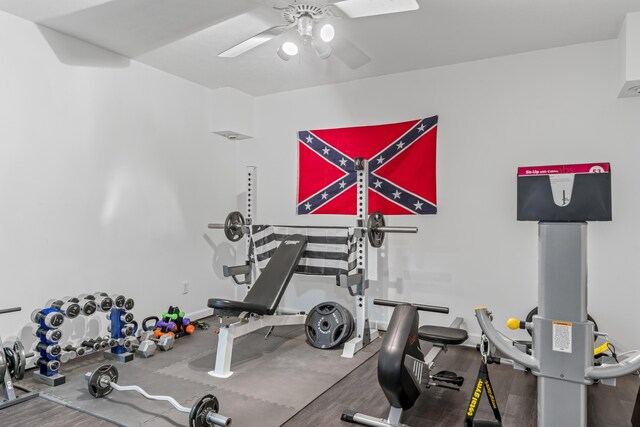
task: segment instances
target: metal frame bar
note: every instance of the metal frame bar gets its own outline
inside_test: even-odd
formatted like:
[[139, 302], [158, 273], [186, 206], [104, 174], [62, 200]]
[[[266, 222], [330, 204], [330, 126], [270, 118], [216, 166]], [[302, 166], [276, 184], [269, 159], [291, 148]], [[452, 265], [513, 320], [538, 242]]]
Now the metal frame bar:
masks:
[[214, 370], [208, 372], [208, 375], [219, 378], [229, 378], [233, 373], [231, 370], [231, 364], [234, 340], [237, 338], [265, 327], [305, 324], [306, 315], [302, 314], [287, 315], [257, 316], [252, 316], [247, 319], [243, 319], [232, 324], [221, 327], [218, 334], [218, 345], [216, 355], [216, 361]]

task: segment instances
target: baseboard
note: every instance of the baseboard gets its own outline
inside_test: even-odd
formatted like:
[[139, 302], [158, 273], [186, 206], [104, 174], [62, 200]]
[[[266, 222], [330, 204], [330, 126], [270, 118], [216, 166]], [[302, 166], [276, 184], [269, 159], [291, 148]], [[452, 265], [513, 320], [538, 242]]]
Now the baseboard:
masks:
[[188, 313], [184, 316], [192, 320], [199, 320], [212, 315], [212, 309], [210, 308], [206, 308], [204, 309], [203, 309]]

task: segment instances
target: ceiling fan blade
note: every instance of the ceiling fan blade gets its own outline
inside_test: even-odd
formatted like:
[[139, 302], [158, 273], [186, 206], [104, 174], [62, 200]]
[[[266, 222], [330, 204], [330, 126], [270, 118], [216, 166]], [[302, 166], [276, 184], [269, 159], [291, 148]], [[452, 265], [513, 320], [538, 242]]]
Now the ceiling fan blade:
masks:
[[370, 62], [371, 58], [367, 55], [350, 41], [344, 37], [336, 35], [331, 44], [333, 53], [337, 57], [351, 69], [356, 69]]
[[272, 27], [245, 40], [218, 54], [218, 57], [233, 58], [238, 56], [246, 52], [267, 42], [291, 28], [292, 28], [292, 25], [281, 25]]
[[396, 13], [417, 10], [419, 6], [416, 0], [345, 0], [334, 3], [333, 5], [350, 18], [355, 18]]

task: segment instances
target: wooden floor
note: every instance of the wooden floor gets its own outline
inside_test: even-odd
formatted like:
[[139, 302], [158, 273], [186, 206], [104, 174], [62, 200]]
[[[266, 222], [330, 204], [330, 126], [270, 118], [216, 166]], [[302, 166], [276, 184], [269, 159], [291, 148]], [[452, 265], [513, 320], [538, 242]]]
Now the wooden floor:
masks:
[[[377, 356], [374, 356], [285, 423], [283, 427], [330, 426], [347, 426], [352, 425], [339, 420], [343, 411], [352, 410], [376, 417], [387, 418], [388, 404], [377, 382]], [[466, 379], [460, 392], [437, 387], [426, 390], [419, 399], [414, 407], [405, 414], [404, 422], [413, 427], [434, 426], [462, 426], [469, 397], [476, 378], [480, 361], [478, 352], [468, 347], [453, 347], [437, 361], [437, 370], [453, 370]], [[505, 426], [527, 427], [536, 425], [536, 377], [506, 366], [490, 365], [490, 374]], [[597, 385], [588, 387], [588, 426], [593, 427], [607, 427], [630, 426], [630, 420], [640, 380], [634, 375], [618, 379], [616, 387]], [[37, 398], [0, 411], [0, 426], [89, 426], [94, 427], [113, 426], [113, 424], [43, 399]], [[476, 419], [493, 419], [487, 402], [483, 399]]]
[[[375, 417], [387, 418], [389, 405], [377, 382], [377, 357], [373, 357], [285, 423], [283, 427], [322, 426], [348, 426], [353, 425], [339, 420], [343, 411], [351, 410]], [[426, 390], [420, 397], [413, 408], [405, 414], [404, 422], [410, 426], [463, 426], [465, 412], [480, 363], [479, 354], [475, 349], [464, 347], [453, 347], [437, 361], [436, 370], [453, 370], [466, 379], [460, 392], [436, 387]], [[523, 427], [536, 426], [537, 397], [536, 376], [520, 371], [515, 371], [511, 367], [490, 365], [490, 376], [505, 426]], [[588, 426], [593, 427], [631, 426], [630, 420], [640, 380], [634, 375], [618, 379], [616, 388], [598, 384], [588, 387]], [[493, 420], [493, 415], [484, 396], [476, 419]]]
[[114, 424], [50, 401], [38, 397], [4, 409], [0, 410], [0, 426], [14, 426], [26, 427], [30, 426], [49, 427], [69, 426], [113, 427]]

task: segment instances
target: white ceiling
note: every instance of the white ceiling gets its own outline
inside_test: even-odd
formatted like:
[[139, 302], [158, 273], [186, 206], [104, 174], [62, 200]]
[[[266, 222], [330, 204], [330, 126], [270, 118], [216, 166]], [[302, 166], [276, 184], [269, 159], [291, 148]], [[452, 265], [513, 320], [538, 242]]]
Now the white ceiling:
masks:
[[[345, 36], [373, 60], [353, 71], [333, 56], [326, 60], [319, 59], [313, 52], [304, 50], [289, 62], [283, 61], [274, 53], [283, 39], [272, 40], [237, 58], [218, 58], [217, 54], [262, 30], [284, 23], [278, 12], [266, 5], [268, 0], [0, 0], [0, 9], [97, 45], [211, 88], [232, 87], [253, 95], [261, 95], [300, 88], [431, 67], [560, 46], [616, 38], [626, 12], [640, 11], [640, 0], [419, 0], [419, 11], [354, 19], [340, 19], [333, 22], [338, 35]], [[313, 1], [326, 4], [327, 0]]]

